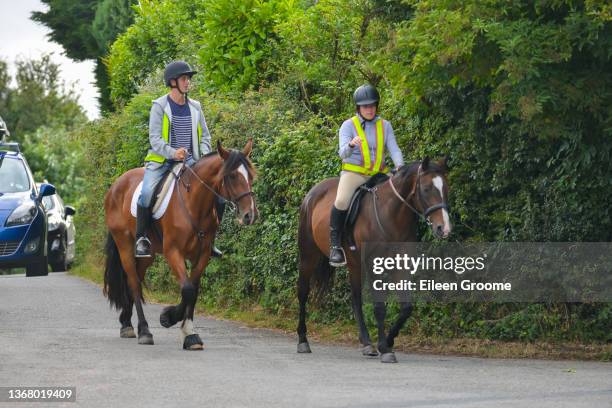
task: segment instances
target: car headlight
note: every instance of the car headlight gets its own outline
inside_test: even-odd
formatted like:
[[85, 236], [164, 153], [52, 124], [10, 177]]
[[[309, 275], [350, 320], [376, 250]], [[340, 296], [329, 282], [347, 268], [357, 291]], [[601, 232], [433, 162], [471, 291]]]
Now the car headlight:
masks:
[[33, 202], [27, 202], [22, 204], [14, 210], [8, 218], [5, 225], [8, 227], [12, 226], [30, 224], [36, 215], [37, 209]]
[[51, 231], [55, 230], [59, 227], [60, 223], [60, 220], [55, 217], [51, 217], [48, 221], [48, 230]]

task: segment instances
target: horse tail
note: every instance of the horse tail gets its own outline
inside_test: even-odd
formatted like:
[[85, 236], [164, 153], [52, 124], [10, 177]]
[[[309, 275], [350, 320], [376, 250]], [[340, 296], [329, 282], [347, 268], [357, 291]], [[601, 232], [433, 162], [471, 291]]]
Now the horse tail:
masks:
[[131, 307], [132, 302], [132, 298], [128, 284], [126, 273], [122, 265], [118, 248], [110, 232], [108, 232], [105, 249], [106, 261], [105, 265], [103, 294], [108, 298], [111, 306], [118, 310], [127, 309]]
[[310, 257], [310, 262], [316, 262], [311, 274], [310, 279], [315, 299], [320, 301], [326, 293], [330, 291], [334, 282], [335, 268], [330, 265], [327, 257], [320, 253], [314, 241], [312, 229], [312, 214], [311, 209], [313, 201], [313, 191], [311, 190], [304, 199], [300, 208], [300, 215], [298, 239], [298, 245], [300, 257], [304, 256], [315, 251], [321, 256], [317, 257]]

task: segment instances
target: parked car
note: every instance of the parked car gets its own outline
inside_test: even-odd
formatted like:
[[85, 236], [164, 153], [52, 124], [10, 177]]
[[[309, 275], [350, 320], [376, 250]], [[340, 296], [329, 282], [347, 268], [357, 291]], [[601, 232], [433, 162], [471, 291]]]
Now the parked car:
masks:
[[64, 271], [69, 269], [75, 258], [75, 226], [73, 221], [73, 217], [76, 211], [73, 206], [65, 205], [61, 197], [57, 194], [43, 197], [43, 205], [47, 213], [48, 227], [47, 245], [48, 251], [48, 261], [53, 272]]
[[19, 151], [18, 143], [0, 143], [0, 268], [26, 268], [26, 276], [40, 276], [48, 274], [47, 259], [47, 217], [42, 202], [43, 197], [55, 194], [55, 187], [50, 184], [41, 184], [39, 189], [35, 183], [30, 169], [24, 157]]

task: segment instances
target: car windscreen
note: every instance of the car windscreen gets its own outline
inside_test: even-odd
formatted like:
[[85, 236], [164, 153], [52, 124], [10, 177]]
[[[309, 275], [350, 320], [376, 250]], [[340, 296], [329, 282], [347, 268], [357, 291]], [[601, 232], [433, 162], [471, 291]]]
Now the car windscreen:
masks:
[[29, 191], [31, 187], [29, 178], [24, 164], [21, 160], [5, 157], [0, 162], [0, 193], [12, 193]]

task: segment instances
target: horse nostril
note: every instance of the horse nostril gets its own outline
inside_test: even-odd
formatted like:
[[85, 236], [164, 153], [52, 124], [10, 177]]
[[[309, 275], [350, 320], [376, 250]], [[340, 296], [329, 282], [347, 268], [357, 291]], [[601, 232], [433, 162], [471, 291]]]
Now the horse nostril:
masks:
[[436, 227], [436, 231], [437, 235], [443, 235], [443, 229], [442, 225], [439, 225]]

